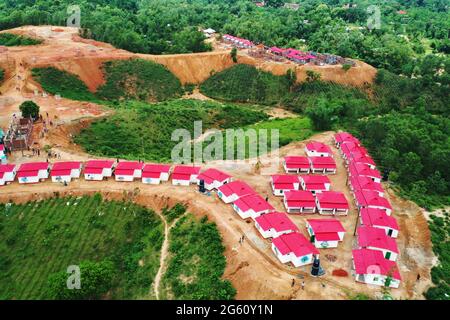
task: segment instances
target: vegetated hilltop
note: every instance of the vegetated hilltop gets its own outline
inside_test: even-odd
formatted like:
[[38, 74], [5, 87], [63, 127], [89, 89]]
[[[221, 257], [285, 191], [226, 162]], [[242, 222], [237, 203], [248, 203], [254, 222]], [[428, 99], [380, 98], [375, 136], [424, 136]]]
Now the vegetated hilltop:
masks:
[[240, 127], [269, 118], [264, 112], [248, 107], [205, 101], [180, 99], [156, 104], [146, 104], [135, 102], [124, 103], [118, 107], [117, 112], [110, 117], [93, 122], [91, 126], [81, 131], [79, 135], [75, 138], [75, 142], [84, 147], [87, 152], [102, 156], [136, 159], [138, 158], [155, 161], [170, 161], [172, 148], [180, 142], [171, 141], [172, 132], [176, 129], [185, 129], [191, 132], [193, 140], [194, 121], [202, 121], [203, 129], [214, 128], [222, 129]]
[[172, 98], [180, 97], [183, 91], [180, 81], [168, 70], [162, 65], [149, 61], [138, 59], [127, 60], [111, 61], [103, 63], [105, 83], [99, 87], [95, 93], [91, 93], [86, 85], [77, 75], [51, 67], [43, 68], [34, 68], [32, 73], [34, 78], [42, 87], [46, 91], [52, 94], [59, 94], [63, 97], [76, 100], [87, 101], [103, 100], [114, 101], [129, 99], [151, 102], [163, 101]]

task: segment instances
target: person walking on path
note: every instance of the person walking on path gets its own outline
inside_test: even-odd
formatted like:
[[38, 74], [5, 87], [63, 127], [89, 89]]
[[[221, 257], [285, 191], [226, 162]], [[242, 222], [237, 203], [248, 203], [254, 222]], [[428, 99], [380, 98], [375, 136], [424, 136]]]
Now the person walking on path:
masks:
[[303, 280], [301, 284], [302, 290], [306, 289], [305, 288], [305, 283]]

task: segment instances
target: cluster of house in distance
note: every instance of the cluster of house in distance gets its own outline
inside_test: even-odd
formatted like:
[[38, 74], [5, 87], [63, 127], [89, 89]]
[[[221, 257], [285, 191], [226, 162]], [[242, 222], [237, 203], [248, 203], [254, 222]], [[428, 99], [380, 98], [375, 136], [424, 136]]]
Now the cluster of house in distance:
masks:
[[227, 34], [226, 34], [221, 37], [223, 42], [239, 49], [250, 49], [249, 55], [260, 58], [265, 58], [276, 61], [282, 61], [286, 59], [293, 62], [300, 64], [312, 63], [316, 65], [322, 65], [329, 64], [327, 65], [347, 64], [354, 67], [356, 65], [354, 61], [340, 56], [324, 53], [313, 52], [311, 51], [305, 52], [292, 48], [267, 47], [263, 44], [256, 44], [249, 40]]
[[[348, 215], [349, 204], [343, 193], [331, 190], [331, 184], [327, 174], [336, 174], [336, 165], [331, 148], [323, 143], [311, 142], [305, 146], [306, 156], [288, 156], [284, 158], [283, 165], [286, 174], [276, 174], [271, 177], [271, 186], [274, 195], [282, 197], [286, 212], [277, 212], [270, 203], [243, 181], [235, 180], [228, 174], [214, 168], [203, 170], [200, 166], [184, 165], [148, 164], [138, 161], [90, 160], [84, 163], [77, 161], [62, 161], [51, 164], [47, 162], [31, 162], [18, 165], [0, 164], [0, 185], [9, 184], [17, 179], [20, 184], [38, 183], [51, 177], [52, 182], [67, 184], [83, 175], [85, 180], [94, 181], [102, 181], [114, 176], [116, 181], [130, 182], [139, 179], [145, 184], [159, 184], [170, 179], [173, 186], [188, 186], [195, 183], [210, 191], [214, 191], [223, 202], [230, 205], [242, 219], [252, 219], [256, 228], [265, 239], [271, 239], [272, 251], [282, 263], [291, 263], [296, 267], [312, 264], [319, 256], [319, 249], [335, 248], [343, 240], [345, 231], [340, 221], [335, 218], [306, 219], [305, 228], [309, 235], [308, 240], [286, 214], [315, 214], [333, 216]], [[380, 285], [384, 285], [387, 277], [391, 278], [390, 286], [398, 288], [400, 277], [395, 262], [398, 251], [394, 238], [398, 235], [398, 227], [394, 218], [390, 216], [392, 209], [385, 197], [380, 182], [381, 178], [372, 159], [356, 138], [347, 133], [338, 133], [335, 137], [335, 141], [347, 164], [350, 184], [360, 216], [361, 225], [357, 230], [359, 248], [353, 251], [353, 263], [356, 281]]]
[[385, 192], [381, 184], [381, 176], [373, 160], [357, 138], [348, 133], [343, 132], [335, 135], [335, 143], [345, 161], [349, 179], [348, 179], [358, 211], [360, 226], [356, 229], [358, 249], [353, 250], [353, 266], [355, 270], [357, 281], [378, 285], [383, 285], [398, 288], [401, 280], [396, 261], [399, 252], [395, 238], [398, 236], [399, 228], [396, 220], [392, 215], [392, 206], [384, 196]]

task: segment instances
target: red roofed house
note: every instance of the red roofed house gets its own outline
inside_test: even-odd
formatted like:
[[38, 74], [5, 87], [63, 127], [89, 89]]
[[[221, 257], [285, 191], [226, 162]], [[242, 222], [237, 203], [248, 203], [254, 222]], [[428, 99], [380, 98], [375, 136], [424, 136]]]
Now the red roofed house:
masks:
[[314, 259], [314, 256], [318, 256], [319, 252], [314, 245], [311, 244], [302, 234], [295, 232], [291, 233], [282, 235], [273, 239], [272, 244], [272, 249], [275, 254], [282, 263], [287, 263], [291, 262], [295, 267], [299, 267], [305, 265], [313, 263]]
[[283, 196], [286, 191], [295, 190], [299, 190], [300, 184], [299, 178], [297, 176], [293, 175], [273, 175], [271, 178], [271, 185], [273, 193], [276, 196]]
[[307, 157], [303, 156], [286, 156], [283, 161], [283, 165], [286, 173], [309, 173], [310, 171], [310, 165], [309, 160]]
[[260, 216], [255, 219], [255, 226], [264, 238], [273, 238], [278, 237], [283, 234], [294, 232], [298, 232], [298, 228], [289, 218], [285, 213], [279, 212], [272, 212]]
[[81, 172], [82, 163], [77, 161], [69, 161], [65, 162], [58, 162], [53, 164], [50, 175], [53, 182], [69, 183], [72, 179], [76, 179], [80, 178]]
[[330, 190], [331, 184], [330, 180], [327, 176], [315, 175], [307, 175], [303, 176], [299, 176], [300, 181], [302, 189], [305, 190], [310, 191], [314, 194]]
[[385, 210], [388, 215], [391, 215], [392, 211], [392, 207], [387, 199], [383, 197], [380, 197], [377, 191], [365, 190], [361, 190], [363, 191], [358, 191], [354, 192], [355, 201], [359, 209], [364, 208], [372, 208]]
[[137, 161], [123, 161], [118, 163], [114, 171], [115, 179], [117, 181], [125, 181], [129, 182], [134, 181], [135, 178], [139, 178], [138, 179], [142, 178], [142, 170], [144, 166], [144, 164]]
[[344, 159], [348, 159], [352, 154], [357, 153], [368, 156], [368, 151], [364, 147], [359, 145], [359, 144], [352, 142], [346, 142], [342, 144], [341, 143], [340, 149], [342, 156]]
[[246, 219], [250, 217], [254, 219], [260, 216], [260, 215], [268, 213], [274, 211], [274, 208], [258, 194], [250, 194], [252, 195], [247, 195], [240, 198], [233, 202], [233, 209], [238, 213], [241, 218]]
[[351, 163], [349, 166], [349, 176], [365, 176], [370, 178], [374, 181], [378, 183], [382, 182], [381, 181], [381, 175], [378, 170], [374, 169], [373, 170], [370, 166], [363, 163]]
[[319, 173], [328, 174], [326, 173], [334, 174], [336, 173], [337, 167], [335, 161], [332, 157], [309, 157], [310, 165], [312, 174], [313, 173]]
[[[353, 260], [353, 268], [355, 271], [355, 281], [382, 286], [388, 286], [394, 288], [398, 288], [400, 284], [401, 278], [398, 268], [395, 262], [385, 259], [380, 251], [365, 249], [352, 250]], [[389, 277], [389, 283], [385, 282]]]
[[315, 199], [311, 191], [305, 191], [302, 190], [298, 191], [287, 191], [284, 196], [284, 205], [288, 213], [314, 213], [316, 208]]
[[12, 164], [0, 164], [0, 185], [4, 185], [14, 181], [16, 174], [16, 166]]
[[364, 176], [351, 176], [349, 180], [350, 189], [354, 192], [358, 191], [367, 190], [376, 191], [380, 197], [384, 197], [384, 190], [381, 184], [381, 183], [374, 182], [371, 178]]
[[113, 168], [114, 164], [114, 161], [108, 160], [89, 160], [86, 164], [84, 170], [84, 176], [85, 180], [97, 181], [101, 181], [105, 178], [113, 176], [112, 175]]
[[385, 211], [380, 209], [366, 208], [362, 208], [360, 211], [360, 221], [363, 226], [371, 227], [383, 229], [387, 235], [393, 238], [398, 238], [399, 227], [397, 222], [395, 218], [387, 215]]
[[382, 251], [384, 258], [392, 261], [396, 260], [399, 252], [397, 245], [396, 240], [386, 235], [385, 231], [379, 228], [372, 227], [366, 226], [361, 226], [357, 228], [357, 233], [358, 245], [362, 248]]
[[346, 164], [347, 166], [351, 164], [349, 163], [362, 163], [368, 166], [372, 169], [376, 169], [376, 165], [373, 159], [368, 155], [359, 151], [355, 152], [352, 152], [346, 160]]
[[226, 203], [230, 203], [235, 201], [241, 197], [251, 194], [255, 194], [256, 193], [247, 183], [240, 181], [233, 181], [231, 182], [226, 184], [218, 188], [218, 192], [217, 193], [219, 198]]
[[198, 184], [200, 184], [200, 181], [203, 180], [205, 188], [210, 191], [230, 182], [231, 182], [231, 176], [219, 170], [212, 168], [210, 168], [199, 174], [197, 178]]
[[323, 143], [317, 142], [311, 142], [306, 144], [305, 148], [306, 154], [307, 152], [308, 157], [333, 157], [333, 153], [330, 147], [327, 145]]
[[162, 180], [163, 181], [168, 181], [169, 179], [171, 167], [170, 165], [162, 164], [145, 164], [142, 171], [142, 182], [146, 184], [160, 184]]
[[197, 183], [197, 178], [199, 174], [201, 168], [200, 167], [184, 165], [179, 165], [174, 168], [172, 175], [172, 184], [175, 185], [189, 186], [192, 183]]
[[342, 225], [340, 221], [336, 219], [306, 219], [306, 227], [309, 234], [311, 238], [310, 241], [318, 248], [334, 248], [338, 246], [338, 241], [343, 241], [345, 230]]
[[334, 135], [334, 139], [336, 147], [340, 148], [340, 147], [342, 143], [351, 142], [360, 145], [360, 143], [359, 139], [358, 139], [349, 133], [347, 132], [339, 132], [341, 133], [337, 133]]
[[326, 191], [318, 194], [316, 194], [316, 205], [319, 213], [328, 215], [331, 214], [346, 215], [348, 214], [349, 206], [348, 202], [343, 193], [339, 192]]
[[32, 162], [30, 163], [23, 163], [19, 168], [17, 172], [17, 176], [20, 183], [37, 183], [42, 180], [47, 179], [49, 175], [49, 162]]

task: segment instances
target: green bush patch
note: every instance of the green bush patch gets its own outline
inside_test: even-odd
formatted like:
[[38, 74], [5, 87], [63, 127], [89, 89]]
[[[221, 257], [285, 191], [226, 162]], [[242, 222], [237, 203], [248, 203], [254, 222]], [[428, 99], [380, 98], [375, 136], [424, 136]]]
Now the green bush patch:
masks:
[[42, 43], [42, 40], [32, 38], [20, 35], [17, 35], [9, 33], [0, 33], [0, 45], [3, 46], [22, 46], [37, 45]]

